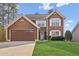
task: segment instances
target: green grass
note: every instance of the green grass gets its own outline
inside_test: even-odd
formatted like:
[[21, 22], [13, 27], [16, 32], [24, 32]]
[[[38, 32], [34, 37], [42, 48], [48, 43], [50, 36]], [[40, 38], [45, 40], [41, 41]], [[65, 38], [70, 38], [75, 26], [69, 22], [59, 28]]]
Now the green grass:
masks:
[[40, 41], [37, 41], [32, 55], [35, 56], [79, 56], [79, 43], [77, 42], [71, 42], [57, 41], [42, 41], [44, 42]]

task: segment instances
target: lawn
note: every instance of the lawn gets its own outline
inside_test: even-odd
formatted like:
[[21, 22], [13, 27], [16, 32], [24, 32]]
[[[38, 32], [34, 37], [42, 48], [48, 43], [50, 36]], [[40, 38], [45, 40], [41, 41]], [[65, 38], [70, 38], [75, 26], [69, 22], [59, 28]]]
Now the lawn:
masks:
[[57, 41], [37, 41], [32, 55], [35, 56], [79, 56], [79, 43], [77, 42], [71, 42]]

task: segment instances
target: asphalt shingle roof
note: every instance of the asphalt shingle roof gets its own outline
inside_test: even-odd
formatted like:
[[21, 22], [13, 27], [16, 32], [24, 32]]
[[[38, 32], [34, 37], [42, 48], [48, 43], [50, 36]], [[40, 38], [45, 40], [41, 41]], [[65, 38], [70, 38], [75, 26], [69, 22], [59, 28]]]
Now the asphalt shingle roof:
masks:
[[32, 20], [40, 20], [38, 19], [43, 20], [49, 15], [47, 14], [36, 14], [38, 15], [34, 14], [28, 14], [25, 16]]

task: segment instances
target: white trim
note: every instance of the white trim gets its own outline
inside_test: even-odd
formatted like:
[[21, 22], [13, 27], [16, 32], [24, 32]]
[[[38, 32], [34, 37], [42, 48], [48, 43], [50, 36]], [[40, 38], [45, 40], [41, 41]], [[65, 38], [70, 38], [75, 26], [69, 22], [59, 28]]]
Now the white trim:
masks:
[[51, 18], [50, 20], [50, 24], [49, 22], [50, 26], [55, 26], [53, 25], [52, 25], [52, 21], [57, 20], [59, 21], [59, 25], [57, 26], [61, 26], [61, 19], [59, 18]]
[[[7, 33], [7, 29], [17, 21], [22, 17], [19, 17], [19, 18], [15, 20], [7, 26], [6, 27], [6, 39], [7, 41], [11, 41], [11, 34], [11, 30], [9, 30], [10, 33]], [[41, 27], [39, 27], [29, 19], [25, 16], [21, 16], [23, 17], [33, 25], [38, 28], [36, 29], [38, 30], [39, 28]], [[9, 38], [7, 37], [9, 34]], [[15, 28], [15, 30], [16, 30], [16, 29]]]
[[[23, 29], [11, 29], [13, 30], [9, 30], [9, 37], [8, 39], [6, 34], [6, 41], [11, 41], [11, 31], [14, 30], [25, 30]], [[37, 27], [37, 36], [36, 34], [37, 38], [34, 40], [39, 40], [39, 29]], [[32, 30], [34, 30], [33, 28]], [[26, 28], [26, 30], [27, 30], [27, 29]], [[6, 32], [7, 32], [7, 31], [6, 30]]]
[[22, 17], [23, 17], [33, 25], [38, 28], [41, 28], [39, 27], [28, 18], [25, 16], [21, 16], [19, 17], [11, 23], [10, 24], [6, 26], [6, 29], [12, 25]]
[[39, 29], [37, 29], [37, 42], [39, 39]]
[[58, 31], [59, 32], [59, 36], [61, 36], [61, 31], [59, 30], [51, 30], [50, 32], [50, 36], [52, 36], [52, 32], [54, 32]]
[[33, 29], [11, 29], [14, 30], [35, 30]]
[[7, 38], [8, 35], [7, 30], [6, 28], [6, 41], [8, 41], [8, 36]]
[[36, 27], [39, 28], [41, 27], [39, 27], [28, 18], [26, 16], [22, 16]]
[[9, 37], [9, 41], [11, 41], [11, 31], [10, 29]]
[[[11, 36], [11, 32], [10, 32], [10, 36], [9, 37], [7, 37], [9, 33], [7, 33], [9, 31], [6, 29], [6, 41], [8, 41], [8, 42], [11, 41], [11, 38], [10, 37]], [[10, 30], [10, 31], [12, 31]]]
[[54, 12], [58, 13], [64, 20], [65, 18], [61, 13], [56, 10], [52, 12], [46, 17], [48, 19]]

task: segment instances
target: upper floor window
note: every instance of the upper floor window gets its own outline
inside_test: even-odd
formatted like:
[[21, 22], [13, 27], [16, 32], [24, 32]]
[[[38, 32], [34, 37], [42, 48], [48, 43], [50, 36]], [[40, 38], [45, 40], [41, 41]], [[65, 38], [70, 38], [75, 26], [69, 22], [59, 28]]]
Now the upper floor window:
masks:
[[59, 18], [54, 18], [50, 19], [50, 26], [61, 26], [61, 19]]
[[44, 20], [39, 20], [35, 22], [37, 23], [36, 24], [40, 27], [46, 27], [46, 21]]

